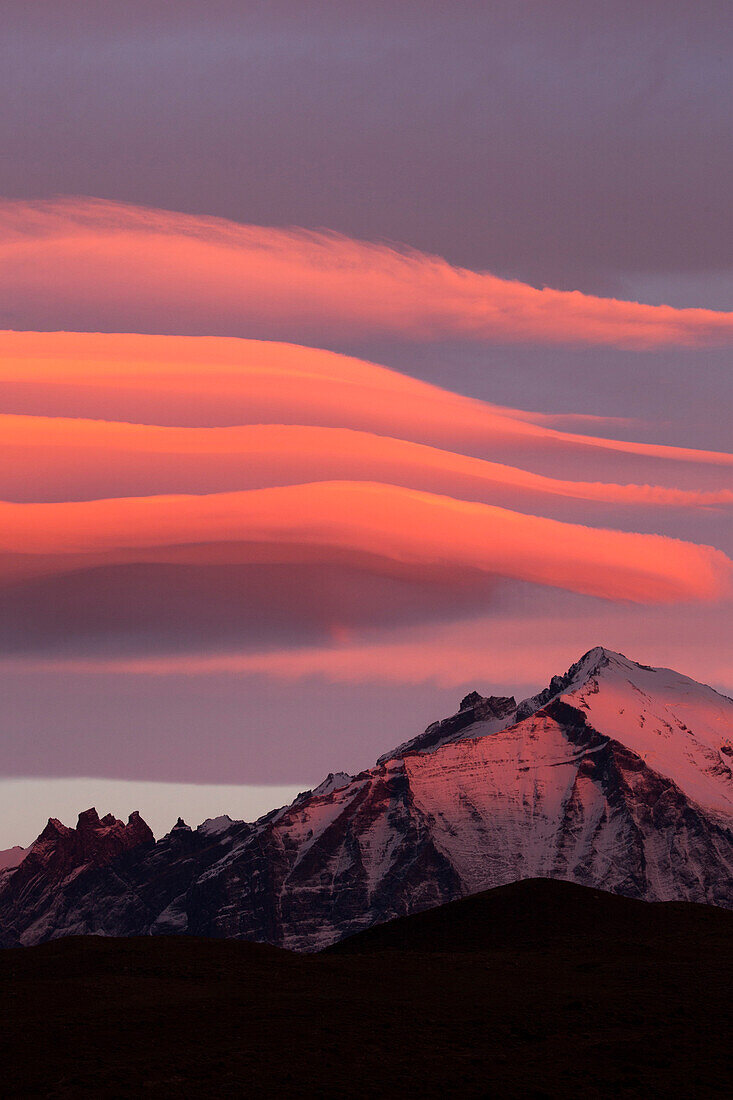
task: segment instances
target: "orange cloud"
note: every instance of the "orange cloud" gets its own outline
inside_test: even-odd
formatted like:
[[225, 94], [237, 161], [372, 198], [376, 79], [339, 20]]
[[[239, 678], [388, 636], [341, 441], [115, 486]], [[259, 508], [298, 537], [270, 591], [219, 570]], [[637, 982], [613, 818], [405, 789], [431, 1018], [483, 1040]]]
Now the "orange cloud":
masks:
[[44, 202], [4, 202], [0, 207], [0, 290], [10, 315], [59, 318], [57, 327], [212, 332], [234, 335], [265, 335], [314, 342], [327, 335], [352, 338], [375, 333], [395, 334], [423, 341], [453, 337], [481, 341], [593, 344], [646, 348], [668, 345], [730, 344], [733, 340], [733, 313], [648, 305], [525, 285], [490, 274], [452, 266], [442, 258], [399, 247], [356, 241], [331, 233], [260, 227], [86, 199]]
[[223, 338], [82, 333], [0, 332], [0, 410], [7, 412], [108, 419], [174, 425], [235, 425], [269, 423], [346, 427], [455, 448], [476, 448], [483, 452], [510, 447], [585, 447], [658, 459], [724, 465], [733, 464], [732, 454], [596, 437], [558, 431], [543, 422], [542, 414], [504, 408], [455, 394], [381, 366], [324, 350], [272, 342]]
[[255, 562], [345, 562], [370, 572], [402, 570], [416, 577], [424, 569], [443, 579], [481, 574], [521, 580], [615, 600], [628, 600], [644, 604], [720, 598], [729, 592], [733, 562], [719, 550], [661, 536], [596, 529], [513, 512], [506, 509], [375, 483], [329, 482], [202, 496], [164, 496], [47, 504], [0, 503], [0, 579], [9, 582], [36, 575], [136, 562], [217, 564]]
[[682, 507], [707, 507], [733, 504], [733, 489], [689, 490], [637, 484], [623, 485], [552, 478], [504, 464], [479, 459], [417, 443], [350, 429], [313, 426], [265, 424], [211, 428], [180, 428], [70, 418], [0, 415], [0, 453], [5, 457], [0, 472], [0, 496], [12, 499], [45, 501], [160, 492], [214, 492], [338, 478], [359, 481], [372, 480], [465, 497], [503, 494], [564, 498], [613, 504]]

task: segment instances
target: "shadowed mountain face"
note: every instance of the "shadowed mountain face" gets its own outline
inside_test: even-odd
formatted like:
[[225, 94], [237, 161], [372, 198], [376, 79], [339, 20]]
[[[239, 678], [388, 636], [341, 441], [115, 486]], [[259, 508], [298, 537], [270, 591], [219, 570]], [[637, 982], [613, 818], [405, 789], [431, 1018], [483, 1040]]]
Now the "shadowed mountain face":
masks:
[[516, 704], [510, 697], [466, 696], [457, 715], [429, 727], [425, 734], [383, 756], [374, 768], [353, 777], [339, 774], [253, 824], [217, 819], [192, 830], [181, 822], [158, 843], [135, 814], [128, 825], [86, 811], [75, 831], [51, 822], [18, 869], [0, 873], [0, 941], [3, 945], [30, 944], [65, 935], [99, 933], [106, 935], [182, 934], [255, 940], [310, 952], [384, 921], [508, 883], [535, 877], [569, 880], [629, 897], [655, 901], [682, 900], [733, 907], [733, 701], [675, 672], [638, 665], [620, 655], [596, 647], [536, 696]]
[[[8, 1095], [218, 1097], [247, 1093], [259, 1096], [391, 1097], [674, 1096], [725, 1095], [728, 1082], [732, 913], [715, 907], [671, 903], [652, 905], [552, 880], [526, 880], [370, 929], [319, 954], [299, 955], [259, 944], [177, 937], [124, 939], [72, 938], [0, 954], [0, 1050]], [[43, 1026], [43, 1056], [39, 1058], [38, 1023]]]

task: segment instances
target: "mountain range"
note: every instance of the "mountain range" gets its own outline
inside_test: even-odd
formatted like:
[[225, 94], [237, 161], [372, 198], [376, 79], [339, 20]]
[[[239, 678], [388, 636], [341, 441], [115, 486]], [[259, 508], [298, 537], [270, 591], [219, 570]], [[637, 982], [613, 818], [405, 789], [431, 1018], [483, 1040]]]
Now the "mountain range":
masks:
[[733, 700], [676, 672], [642, 665], [597, 646], [536, 695], [517, 703], [514, 698], [468, 694], [457, 712], [379, 758], [375, 766], [357, 775], [331, 774], [321, 785], [251, 824], [217, 817], [192, 830], [182, 820], [158, 842], [136, 812], [126, 823], [87, 809], [73, 830], [52, 819], [18, 865], [0, 871], [0, 945], [8, 947], [71, 935], [187, 935], [255, 940], [310, 953], [385, 921], [522, 879], [560, 879], [647, 901], [683, 900], [733, 908]]

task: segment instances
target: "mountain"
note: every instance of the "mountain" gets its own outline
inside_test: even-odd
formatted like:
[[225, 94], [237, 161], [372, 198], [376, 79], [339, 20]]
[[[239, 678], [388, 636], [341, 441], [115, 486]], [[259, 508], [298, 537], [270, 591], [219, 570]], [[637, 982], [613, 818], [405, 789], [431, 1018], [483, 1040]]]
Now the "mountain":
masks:
[[127, 826], [87, 810], [74, 831], [51, 821], [18, 869], [0, 873], [0, 942], [5, 946], [88, 932], [110, 935], [179, 934], [250, 939], [310, 952], [375, 924], [528, 877], [562, 879], [649, 901], [684, 900], [733, 907], [733, 701], [675, 672], [647, 667], [598, 646], [538, 694], [517, 704], [511, 697], [466, 696], [458, 713], [379, 759], [375, 767], [352, 777], [342, 772], [253, 824], [218, 818], [192, 830], [182, 822], [157, 843], [136, 814]]
[[0, 871], [7, 869], [14, 868], [20, 864], [26, 855], [26, 850], [18, 845], [6, 850], [0, 851]]
[[180, 936], [123, 938], [73, 937], [3, 954], [0, 970], [0, 1057], [5, 1095], [15, 1097], [219, 1097], [246, 1094], [264, 1097], [487, 1097], [723, 1097], [730, 1092], [730, 997], [733, 912], [714, 907], [674, 903], [648, 904], [559, 881], [529, 879], [377, 926], [316, 954], [296, 954], [261, 944]]

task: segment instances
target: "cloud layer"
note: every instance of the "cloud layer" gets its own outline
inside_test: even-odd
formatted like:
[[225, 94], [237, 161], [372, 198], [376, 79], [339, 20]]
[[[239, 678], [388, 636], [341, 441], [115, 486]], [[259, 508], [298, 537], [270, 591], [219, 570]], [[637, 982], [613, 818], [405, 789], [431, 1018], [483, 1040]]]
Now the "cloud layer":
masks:
[[732, 562], [719, 550], [658, 536], [588, 528], [472, 502], [377, 483], [327, 482], [222, 494], [117, 499], [49, 504], [0, 503], [0, 581], [16, 583], [30, 577], [51, 576], [87, 569], [145, 563], [211, 566], [288, 563], [345, 563], [368, 573], [420, 576], [421, 571], [449, 581], [474, 572], [546, 585], [615, 600], [630, 600], [642, 604], [693, 599], [714, 600], [729, 594]]
[[650, 305], [534, 286], [451, 265], [442, 258], [401, 246], [365, 242], [330, 233], [262, 227], [93, 200], [72, 199], [42, 202], [4, 202], [0, 207], [0, 287], [6, 324], [19, 328], [102, 329], [249, 336], [316, 342], [384, 334], [426, 342], [451, 337], [474, 341], [585, 344], [633, 348], [721, 345], [733, 343], [733, 313]]
[[373, 363], [319, 349], [276, 342], [223, 338], [197, 338], [157, 335], [0, 331], [0, 412], [97, 419], [174, 426], [239, 426], [245, 424], [288, 424], [353, 428], [408, 440], [489, 454], [518, 447], [538, 450], [583, 448], [658, 459], [726, 466], [733, 465], [733, 454], [565, 432], [552, 427], [558, 417], [497, 406], [456, 394]]
[[[471, 400], [360, 359], [290, 344], [235, 339], [103, 334], [0, 333], [0, 648], [4, 653], [126, 656], [243, 649], [251, 656], [307, 645], [357, 645], [359, 631], [467, 617], [500, 605], [515, 584], [644, 604], [723, 600], [729, 592], [731, 561], [703, 535], [733, 503], [728, 471], [733, 455], [564, 432], [553, 426], [558, 418]], [[559, 477], [500, 460], [518, 454], [537, 462], [552, 454], [585, 472], [589, 454], [602, 466], [622, 454], [644, 480], [629, 483]], [[646, 483], [647, 462], [668, 481], [685, 471], [685, 486]], [[590, 417], [590, 423], [611, 432], [618, 423]], [[661, 522], [666, 534], [633, 532]], [[630, 530], [614, 530], [619, 513]]]
[[304, 425], [256, 424], [232, 427], [180, 428], [62, 417], [40, 417], [0, 414], [0, 436], [6, 461], [0, 472], [0, 499], [20, 501], [54, 501], [192, 491], [203, 493], [345, 478], [355, 481], [377, 481], [472, 499], [510, 498], [527, 506], [550, 498], [633, 506], [692, 508], [733, 505], [733, 489], [682, 489], [644, 484], [618, 484], [553, 478], [502, 463], [484, 460], [410, 441], [350, 429]]

